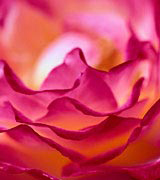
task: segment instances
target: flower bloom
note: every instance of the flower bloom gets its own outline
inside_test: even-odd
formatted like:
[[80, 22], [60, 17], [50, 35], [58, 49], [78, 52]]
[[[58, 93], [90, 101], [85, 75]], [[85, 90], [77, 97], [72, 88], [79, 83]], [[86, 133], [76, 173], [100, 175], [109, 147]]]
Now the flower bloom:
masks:
[[[4, 1], [3, 6], [0, 48], [4, 50], [1, 55], [6, 61], [0, 60], [0, 149], [0, 179], [14, 179], [19, 180], [24, 179], [28, 180], [35, 179], [53, 180], [60, 179], [80, 179], [84, 180], [95, 179], [160, 179], [160, 166], [159, 157], [160, 153], [159, 124], [160, 115], [159, 82], [159, 53], [158, 46], [160, 34], [159, 29], [158, 1], [147, 1], [145, 6], [149, 13], [149, 17], [138, 16], [142, 17], [138, 24], [136, 15], [134, 21], [125, 22], [135, 15], [132, 4], [136, 3], [134, 8], [138, 8], [136, 2], [132, 0], [128, 1], [121, 1], [125, 8], [118, 11], [115, 3], [107, 4], [115, 10], [109, 16], [108, 9], [104, 7], [103, 14], [91, 10], [89, 0], [80, 2], [69, 0], [67, 6], [68, 11], [61, 12], [61, 8], [65, 8], [65, 4], [58, 1], [36, 1], [28, 0], [20, 1]], [[27, 87], [14, 72], [21, 76], [25, 83], [30, 80], [28, 84], [33, 88], [41, 83], [40, 87], [37, 91]], [[59, 58], [60, 62], [50, 63], [46, 70], [43, 65], [51, 58]], [[146, 20], [154, 31], [144, 30], [142, 24]], [[44, 70], [48, 71], [52, 65], [56, 65], [45, 78], [42, 82], [45, 75]], [[108, 2], [101, 0], [97, 5], [101, 7], [98, 11]], [[43, 50], [51, 41], [51, 45], [39, 57]], [[98, 20], [105, 20], [110, 23], [110, 29], [105, 23]], [[113, 27], [121, 27], [120, 31], [113, 30]], [[17, 57], [24, 61], [17, 65], [20, 61], [15, 61]], [[85, 3], [87, 7], [86, 13], [83, 8]], [[124, 21], [123, 12], [128, 19]], [[62, 23], [65, 29], [62, 34]], [[148, 35], [152, 40], [145, 39]], [[125, 37], [120, 33], [125, 31]], [[41, 27], [35, 31], [36, 26]], [[30, 24], [30, 29], [25, 28]], [[20, 34], [23, 29], [25, 34]], [[79, 25], [75, 19], [79, 19]], [[96, 30], [96, 24], [100, 25]], [[34, 39], [28, 39], [31, 35]], [[105, 53], [107, 47], [109, 52]]]

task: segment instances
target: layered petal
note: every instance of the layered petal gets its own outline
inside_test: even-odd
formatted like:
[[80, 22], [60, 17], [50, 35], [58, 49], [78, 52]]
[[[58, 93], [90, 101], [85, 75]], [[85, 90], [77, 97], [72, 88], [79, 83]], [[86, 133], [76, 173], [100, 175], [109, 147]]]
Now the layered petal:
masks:
[[[87, 170], [87, 167], [92, 169], [92, 167], [96, 167], [101, 164], [111, 160], [115, 158], [124, 152], [125, 149], [131, 144], [135, 141], [138, 140], [139, 136], [145, 132], [146, 126], [148, 126], [149, 127], [151, 122], [158, 116], [160, 112], [159, 105], [160, 101], [158, 100], [146, 114], [143, 119], [140, 126], [135, 128], [130, 135], [126, 143], [126, 144], [123, 145], [118, 147], [119, 148], [114, 148], [111, 150], [93, 157], [81, 163], [80, 167], [81, 167], [80, 170], [78, 166], [77, 169], [73, 168], [74, 167], [70, 165], [66, 167], [66, 172], [67, 174], [67, 170], [68, 171], [73, 173], [75, 171], [80, 171], [82, 167], [82, 171], [84, 166], [85, 168], [83, 169]], [[64, 173], [65, 175], [65, 170]], [[145, 122], [147, 123], [144, 123]]]
[[[28, 88], [23, 84], [4, 61], [1, 61], [1, 76], [0, 81], [1, 85], [5, 88], [1, 88], [0, 92], [1, 96], [1, 99], [5, 99], [11, 101], [15, 107], [16, 107], [28, 116], [34, 119], [34, 118], [39, 117], [44, 113], [46, 112], [46, 109], [49, 103], [54, 100], [54, 99], [67, 93], [71, 90], [75, 88], [79, 85], [79, 79], [76, 79], [75, 82], [71, 88], [72, 89], [53, 90], [39, 91], [35, 91]], [[31, 110], [34, 105], [34, 111]]]
[[[25, 168], [13, 165], [8, 163], [2, 162], [0, 162], [1, 171], [0, 169], [0, 171], [3, 172], [0, 176], [6, 179], [6, 180], [12, 178], [16, 178], [18, 180], [22, 178], [29, 179], [34, 179], [32, 180], [39, 178], [39, 179], [50, 180], [58, 180], [58, 178], [52, 176], [42, 171], [37, 169]], [[18, 174], [24, 174], [25, 173], [26, 175], [19, 176], [21, 175]], [[26, 176], [27, 174], [29, 176]]]

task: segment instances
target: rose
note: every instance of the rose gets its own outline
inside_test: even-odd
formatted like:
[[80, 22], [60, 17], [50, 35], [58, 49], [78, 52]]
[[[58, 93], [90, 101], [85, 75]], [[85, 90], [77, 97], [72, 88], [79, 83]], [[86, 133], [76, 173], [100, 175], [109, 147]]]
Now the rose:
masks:
[[[84, 175], [88, 178], [92, 178], [98, 176], [105, 178], [122, 177], [136, 177], [140, 178], [145, 174], [147, 169], [148, 177], [152, 177], [153, 169], [158, 166], [158, 161], [137, 168], [131, 167], [110, 167], [105, 163], [110, 161], [118, 156], [129, 146], [133, 148], [138, 149], [148, 139], [147, 144], [153, 152], [153, 141], [151, 144], [150, 139], [153, 135], [148, 136], [150, 129], [147, 128], [159, 112], [159, 101], [156, 102], [144, 116], [142, 120], [137, 117], [148, 100], [138, 100], [144, 79], [136, 80], [129, 98], [122, 106], [118, 107], [113, 92], [125, 97], [129, 94], [126, 79], [134, 77], [139, 65], [144, 61], [130, 61], [114, 68], [107, 73], [94, 69], [87, 65], [82, 53], [79, 49], [75, 49], [66, 56], [65, 63], [52, 71], [44, 82], [40, 91], [34, 91], [26, 88], [13, 73], [4, 61], [1, 62], [1, 84], [3, 88], [1, 91], [1, 136], [2, 147], [5, 147], [6, 151], [2, 150], [1, 170], [10, 173], [20, 173], [24, 172], [30, 175], [46, 178], [50, 178], [50, 176], [37, 169], [40, 169], [58, 177], [60, 176], [63, 167], [63, 176], [81, 176], [82, 180]], [[127, 156], [130, 160], [128, 163], [123, 159], [123, 163], [137, 164], [139, 161], [139, 156], [136, 161], [136, 153], [133, 160], [130, 151]], [[156, 156], [158, 149], [149, 156], [143, 149], [142, 159], [151, 159]], [[121, 88], [122, 84], [127, 87], [122, 94]], [[68, 78], [62, 78], [63, 73], [68, 75]], [[144, 172], [143, 175], [139, 172], [141, 167]], [[122, 164], [118, 159], [116, 163], [118, 165]], [[157, 141], [155, 136], [154, 143], [155, 147]], [[135, 146], [130, 145], [136, 140]], [[159, 177], [158, 173], [152, 178]], [[120, 84], [116, 84], [120, 78]], [[61, 81], [57, 80], [61, 76]], [[79, 68], [75, 69], [76, 64]]]
[[[25, 87], [4, 61], [1, 61], [1, 77], [0, 81], [1, 85], [1, 107], [0, 111], [1, 117], [1, 176], [3, 179], [12, 178], [20, 178], [31, 179], [31, 177], [51, 179], [55, 176], [61, 178], [61, 176], [76, 179], [77, 177], [83, 179], [105, 178], [114, 179], [134, 178], [145, 179], [143, 178], [154, 179], [159, 178], [159, 164], [158, 159], [159, 153], [158, 142], [159, 144], [157, 124], [159, 109], [159, 103], [157, 91], [157, 75], [156, 71], [157, 55], [158, 54], [150, 42], [143, 42], [138, 39], [133, 31], [128, 44], [128, 56], [131, 60], [113, 68], [107, 73], [88, 66], [80, 49], [75, 49], [69, 53], [65, 59], [64, 64], [52, 70], [42, 85], [40, 91], [34, 91]], [[144, 150], [140, 155], [136, 152], [140, 149]], [[21, 175], [9, 175], [14, 174], [26, 173]], [[132, 165], [138, 165], [136, 168]], [[140, 162], [143, 165], [139, 166]], [[137, 48], [134, 48], [135, 44]]]

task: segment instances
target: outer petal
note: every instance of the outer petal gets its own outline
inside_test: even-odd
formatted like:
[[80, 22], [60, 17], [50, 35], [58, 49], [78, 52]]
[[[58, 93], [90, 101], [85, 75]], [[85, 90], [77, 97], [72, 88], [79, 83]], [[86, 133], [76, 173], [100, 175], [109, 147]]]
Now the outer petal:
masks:
[[[160, 111], [159, 104], [160, 104], [160, 100], [158, 100], [150, 109], [145, 115], [141, 123], [140, 127], [135, 128], [131, 134], [126, 144], [119, 148], [111, 150], [111, 151], [100, 155], [100, 156], [95, 157], [91, 160], [88, 161], [87, 164], [89, 163], [90, 165], [90, 162], [93, 166], [94, 162], [96, 164], [102, 163], [109, 160], [114, 158], [120, 154], [126, 149], [129, 144], [133, 142], [138, 138], [141, 133], [142, 130], [145, 129], [145, 126], [149, 126], [150, 122], [152, 121], [159, 115]], [[92, 163], [93, 161], [93, 165]]]
[[[24, 125], [20, 125], [16, 127], [11, 129], [6, 130], [2, 130], [0, 131], [1, 133], [6, 132], [7, 132], [7, 134], [13, 138], [14, 138], [18, 141], [24, 143], [22, 142], [26, 143], [27, 137], [26, 140], [25, 137], [29, 136], [28, 137], [30, 138], [37, 141], [38, 140], [39, 142], [39, 140], [43, 142], [51, 147], [56, 149], [57, 150], [62, 153], [62, 155], [66, 156], [70, 158], [74, 161], [81, 161], [84, 157], [77, 153], [73, 151], [63, 147], [60, 145], [49, 139], [42, 136], [41, 136], [33, 130], [28, 126]], [[20, 133], [22, 138], [23, 137], [24, 137], [24, 139], [20, 138]]]
[[[158, 179], [160, 176], [160, 167], [159, 159], [158, 159], [151, 162], [137, 166], [127, 167], [116, 167], [110, 166], [96, 168], [88, 171], [86, 170], [84, 170], [78, 173], [73, 174], [73, 177], [70, 177], [70, 179], [81, 180], [97, 180], [100, 178], [105, 179], [118, 180], [116, 179], [129, 180], [133, 180], [142, 179], [140, 180]], [[68, 170], [68, 175], [66, 174], [67, 176], [69, 175], [69, 171]], [[67, 174], [67, 171], [66, 172]]]
[[[66, 139], [75, 140], [82, 140], [93, 135], [97, 136], [100, 133], [107, 132], [108, 136], [107, 134], [108, 137], [113, 136], [113, 137], [123, 133], [131, 128], [136, 125], [139, 124], [140, 120], [141, 119], [130, 118], [126, 118], [115, 116], [111, 116], [107, 118], [99, 123], [93, 126], [85, 127], [85, 128], [78, 131], [73, 131], [67, 130], [53, 126], [48, 125], [40, 123], [34, 123], [22, 115], [22, 114], [12, 107], [13, 108], [13, 112], [15, 116], [15, 121], [20, 122], [18, 123], [23, 123], [34, 126], [49, 128], [50, 129], [59, 136]], [[124, 129], [123, 127], [129, 127]], [[113, 133], [117, 131], [117, 133]]]
[[[20, 125], [16, 127], [8, 130], [1, 130], [0, 140], [5, 144], [7, 140], [7, 142], [12, 149], [16, 149], [17, 153], [16, 152], [17, 159], [18, 159], [22, 160], [20, 162], [22, 167], [33, 168], [38, 168], [57, 176], [60, 176], [60, 173], [63, 166], [64, 165], [71, 161], [67, 158], [71, 158], [74, 161], [78, 161], [76, 162], [82, 161], [83, 158], [84, 160], [84, 156], [80, 155], [79, 153], [72, 150], [64, 147], [59, 144], [58, 144], [52, 140], [42, 136], [35, 132], [31, 127], [24, 125]], [[11, 158], [4, 161], [10, 163], [11, 163]], [[57, 162], [55, 161], [59, 161], [56, 166], [52, 162]], [[17, 165], [15, 160], [12, 164]], [[38, 149], [35, 153], [34, 149], [36, 148]], [[43, 158], [43, 164], [41, 161]], [[41, 157], [41, 159], [38, 158]], [[23, 162], [24, 166], [22, 164]]]
[[[25, 168], [13, 165], [8, 163], [2, 162], [0, 162], [0, 169], [1, 167], [0, 171], [5, 172], [4, 174], [4, 176], [6, 180], [11, 178], [16, 178], [18, 180], [19, 178], [12, 174], [20, 174], [24, 173], [29, 175], [29, 177], [28, 178], [24, 176], [24, 178], [22, 175], [22, 178], [29, 179], [31, 179], [31, 177], [36, 178], [37, 180], [37, 178], [45, 180], [58, 180], [58, 179], [42, 171], [37, 169]], [[2, 178], [2, 174], [0, 174], [1, 179]], [[6, 172], [7, 174], [6, 176], [5, 174]]]
[[[85, 169], [89, 168], [96, 167], [96, 166], [108, 161], [115, 158], [116, 157], [123, 153], [126, 148], [132, 143], [137, 140], [141, 133], [145, 131], [146, 127], [150, 125], [150, 122], [154, 120], [160, 112], [159, 106], [160, 102], [160, 100], [158, 100], [146, 114], [144, 117], [140, 126], [135, 128], [128, 139], [126, 144], [123, 145], [117, 148], [113, 149], [110, 151], [106, 152], [102, 154], [100, 154], [81, 163], [80, 167], [83, 169], [83, 166]], [[72, 166], [69, 167], [69, 172], [73, 172], [78, 170], [74, 170]], [[65, 170], [64, 173], [65, 175]]]

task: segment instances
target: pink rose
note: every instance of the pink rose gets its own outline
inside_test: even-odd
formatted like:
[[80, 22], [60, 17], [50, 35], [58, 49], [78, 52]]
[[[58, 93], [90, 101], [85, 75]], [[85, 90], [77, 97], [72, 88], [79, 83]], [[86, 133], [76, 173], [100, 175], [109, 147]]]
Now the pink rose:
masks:
[[[148, 11], [149, 16], [145, 17], [143, 12], [138, 11], [138, 3], [134, 1], [121, 1], [119, 5], [114, 1], [95, 1], [96, 9], [91, 1], [75, 1], [69, 0], [67, 4], [63, 1], [39, 1], [28, 0], [20, 1], [2, 1], [2, 19], [0, 48], [4, 51], [0, 55], [7, 60], [0, 60], [0, 154], [0, 179], [8, 180], [13, 179], [19, 180], [44, 179], [48, 180], [55, 179], [80, 179], [84, 180], [103, 179], [117, 180], [122, 179], [160, 179], [159, 157], [160, 153], [159, 124], [160, 113], [159, 84], [159, 50], [157, 46], [159, 42], [159, 28], [158, 1], [144, 1], [144, 6]], [[145, 29], [143, 22], [148, 22], [153, 30]], [[124, 9], [118, 8], [120, 4], [123, 4]], [[41, 84], [37, 91], [31, 88], [36, 88]], [[110, 14], [108, 7], [113, 10]], [[110, 28], [106, 25], [110, 21]], [[24, 81], [29, 87], [24, 84], [20, 79]], [[18, 57], [21, 61], [16, 61]], [[17, 76], [14, 71], [21, 77]]]

